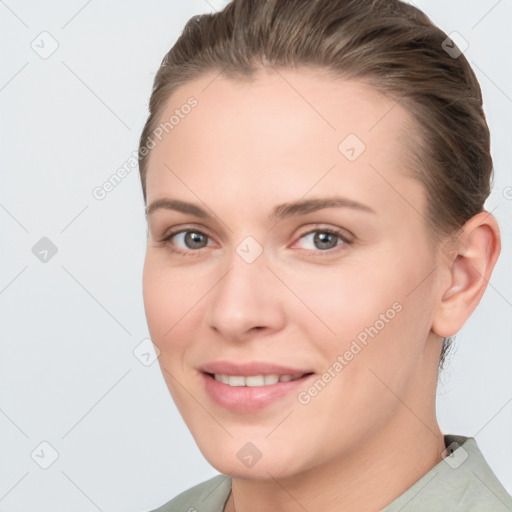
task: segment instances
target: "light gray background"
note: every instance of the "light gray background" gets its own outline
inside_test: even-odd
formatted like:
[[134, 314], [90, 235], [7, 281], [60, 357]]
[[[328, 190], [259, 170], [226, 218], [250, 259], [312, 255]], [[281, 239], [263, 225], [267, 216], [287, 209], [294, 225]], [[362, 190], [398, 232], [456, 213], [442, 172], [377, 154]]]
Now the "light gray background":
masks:
[[[144, 511], [158, 506], [185, 489], [217, 473], [202, 457], [173, 404], [156, 362], [146, 367], [132, 352], [148, 336], [143, 307], [141, 281], [146, 232], [138, 170], [132, 171], [102, 202], [91, 194], [134, 154], [146, 115], [152, 79], [162, 59], [191, 15], [221, 8], [226, 2], [199, 0], [66, 1], [0, 0], [0, 131], [1, 154], [0, 223], [2, 236], [0, 275], [0, 511], [29, 511]], [[421, 0], [416, 1], [447, 33], [457, 31], [469, 44], [466, 54], [481, 80], [493, 143], [496, 183], [486, 207], [499, 219], [503, 240], [502, 255], [480, 306], [457, 338], [457, 350], [442, 378], [439, 390], [439, 419], [444, 432], [475, 436], [483, 452], [503, 484], [512, 492], [512, 285], [512, 143], [512, 0]], [[32, 252], [33, 245], [46, 236], [59, 248], [57, 254], [43, 264]], [[47, 60], [30, 48], [33, 41], [49, 50], [52, 40], [38, 35], [46, 30], [60, 45]], [[40, 467], [52, 461], [52, 448], [59, 456], [47, 470]]]

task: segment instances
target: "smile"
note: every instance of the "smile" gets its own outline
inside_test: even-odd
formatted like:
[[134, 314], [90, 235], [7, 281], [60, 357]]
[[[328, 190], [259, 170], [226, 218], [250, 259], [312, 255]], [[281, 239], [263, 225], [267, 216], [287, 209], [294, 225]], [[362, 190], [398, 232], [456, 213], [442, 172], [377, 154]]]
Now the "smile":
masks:
[[201, 376], [206, 394], [216, 405], [233, 412], [244, 413], [257, 412], [283, 400], [293, 401], [300, 390], [309, 384], [311, 380], [315, 378], [315, 374], [310, 372], [306, 373], [283, 374], [275, 373], [269, 374], [237, 375], [225, 373], [213, 373], [201, 371]]
[[288, 382], [302, 378], [304, 375], [293, 376], [291, 375], [282, 375], [274, 374], [245, 376], [221, 374], [215, 373], [213, 375], [215, 380], [234, 387], [240, 387], [245, 386], [250, 387], [265, 386], [275, 384], [279, 382]]

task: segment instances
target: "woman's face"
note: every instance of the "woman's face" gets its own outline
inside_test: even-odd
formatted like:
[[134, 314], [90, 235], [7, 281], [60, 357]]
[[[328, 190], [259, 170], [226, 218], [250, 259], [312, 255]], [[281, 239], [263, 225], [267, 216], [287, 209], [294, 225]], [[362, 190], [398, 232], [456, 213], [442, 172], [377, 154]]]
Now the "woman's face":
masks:
[[426, 198], [422, 184], [407, 176], [411, 163], [404, 141], [411, 141], [413, 125], [406, 110], [362, 83], [331, 79], [309, 70], [282, 70], [275, 74], [259, 73], [255, 82], [236, 82], [215, 73], [189, 83], [172, 95], [161, 120], [171, 122], [155, 136], [147, 173], [148, 243], [143, 277], [145, 306], [151, 338], [160, 351], [159, 362], [171, 395], [204, 456], [218, 470], [232, 476], [267, 479], [295, 475], [325, 463], [384, 446], [395, 448], [406, 428], [426, 433], [435, 420], [432, 414], [440, 343], [430, 328], [440, 288], [434, 251], [425, 226]]

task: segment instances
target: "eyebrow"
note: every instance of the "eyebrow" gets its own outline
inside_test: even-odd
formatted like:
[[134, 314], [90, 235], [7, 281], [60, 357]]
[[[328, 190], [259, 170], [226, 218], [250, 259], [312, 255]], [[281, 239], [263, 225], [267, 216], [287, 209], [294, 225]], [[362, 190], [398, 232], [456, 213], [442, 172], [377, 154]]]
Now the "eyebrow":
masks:
[[[268, 219], [272, 221], [281, 220], [288, 217], [300, 215], [305, 215], [326, 208], [349, 208], [364, 212], [376, 214], [374, 210], [368, 206], [358, 202], [342, 197], [328, 197], [303, 200], [281, 204], [275, 207]], [[202, 218], [213, 218], [214, 216], [198, 205], [184, 201], [167, 198], [163, 198], [153, 201], [146, 209], [146, 216], [150, 215], [154, 212], [161, 209], [172, 210]]]

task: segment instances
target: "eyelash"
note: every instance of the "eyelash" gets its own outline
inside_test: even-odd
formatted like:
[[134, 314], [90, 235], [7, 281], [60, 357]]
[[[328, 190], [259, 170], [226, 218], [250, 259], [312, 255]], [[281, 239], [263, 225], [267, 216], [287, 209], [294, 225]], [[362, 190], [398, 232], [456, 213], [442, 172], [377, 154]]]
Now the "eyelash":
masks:
[[[316, 233], [329, 234], [337, 237], [344, 243], [335, 245], [332, 249], [322, 250], [316, 250], [302, 249], [313, 255], [323, 257], [321, 256], [331, 255], [342, 247], [347, 245], [351, 245], [354, 242], [346, 236], [342, 231], [334, 228], [317, 228], [302, 234], [298, 239], [299, 240], [311, 234]], [[180, 229], [169, 233], [159, 240], [158, 241], [163, 244], [167, 244], [175, 236], [179, 234], [191, 232], [203, 235], [210, 240], [212, 238], [198, 229], [188, 228], [186, 229]], [[191, 250], [177, 250], [167, 246], [167, 250], [172, 253], [186, 255], [193, 257], [200, 256], [201, 249]]]

